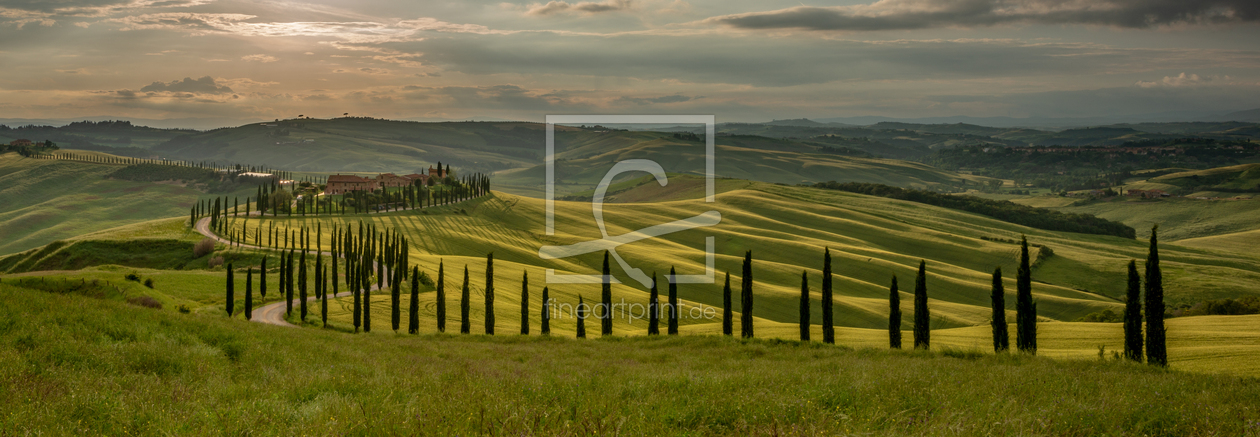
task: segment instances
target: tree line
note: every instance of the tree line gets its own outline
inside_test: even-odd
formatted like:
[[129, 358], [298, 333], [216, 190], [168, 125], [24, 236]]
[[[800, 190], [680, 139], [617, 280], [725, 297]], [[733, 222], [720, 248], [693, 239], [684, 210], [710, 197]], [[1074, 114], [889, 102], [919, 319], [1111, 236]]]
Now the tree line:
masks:
[[[371, 330], [370, 302], [374, 267], [377, 291], [390, 287], [391, 327], [400, 330], [400, 288], [411, 278], [407, 333], [419, 334], [419, 266], [409, 266], [407, 238], [388, 230], [381, 232], [360, 222], [357, 235], [351, 225], [332, 231], [332, 295], [337, 295], [337, 258], [345, 258], [345, 283], [353, 293], [353, 324], [355, 332]], [[1167, 366], [1162, 275], [1159, 264], [1157, 228], [1153, 228], [1143, 282], [1134, 261], [1129, 262], [1124, 328], [1125, 358], [1141, 362], [1144, 345], [1148, 364]], [[1032, 294], [1032, 274], [1027, 237], [1020, 239], [1020, 257], [1016, 275], [1015, 309], [1016, 347], [1019, 352], [1037, 354], [1037, 305]], [[310, 246], [310, 229], [299, 230], [298, 247], [281, 252], [281, 285], [288, 311], [292, 312], [294, 257], [299, 255], [298, 273], [301, 320], [306, 321], [306, 252]], [[660, 335], [660, 313], [666, 314], [667, 335], [678, 335], [679, 320], [678, 293], [675, 268], [671, 267], [668, 278], [668, 301], [661, 307], [655, 271], [649, 288], [648, 335]], [[931, 342], [930, 311], [926, 260], [919, 261], [913, 292], [912, 340], [914, 349], [929, 349]], [[1010, 349], [1003, 273], [999, 266], [992, 274], [991, 303], [991, 329], [994, 352], [1003, 353]], [[740, 337], [754, 338], [754, 283], [752, 250], [744, 254], [740, 282]], [[834, 296], [830, 248], [824, 248], [821, 282], [822, 327], [823, 343], [835, 344]], [[609, 251], [604, 252], [599, 311], [601, 336], [613, 336], [613, 308]], [[902, 349], [901, 295], [896, 274], [891, 277], [889, 289], [888, 338], [890, 348]], [[486, 256], [483, 294], [485, 335], [496, 334], [494, 257], [492, 252]], [[811, 315], [812, 297], [807, 269], [801, 274], [799, 321], [801, 342], [811, 342]], [[316, 297], [321, 299], [323, 323], [327, 326], [327, 271], [323, 265], [319, 242], [323, 231], [316, 227]], [[460, 297], [460, 334], [471, 333], [470, 271], [465, 264]], [[445, 261], [439, 261], [436, 285], [436, 330], [446, 331]], [[522, 277], [520, 292], [520, 335], [530, 335], [529, 281], [527, 270]], [[733, 313], [731, 279], [728, 271], [723, 289], [722, 333], [733, 336]], [[550, 335], [551, 300], [549, 287], [543, 288], [540, 312], [541, 334]], [[586, 338], [587, 305], [583, 295], [578, 294], [576, 337]], [[227, 312], [233, 314], [233, 272], [228, 267]], [[250, 285], [246, 289], [246, 318], [252, 310]], [[259, 291], [265, 295], [266, 259], [262, 261], [263, 276]], [[1145, 281], [1145, 294], [1140, 288]]]
[[1090, 214], [1068, 213], [1022, 205], [1010, 201], [985, 199], [972, 196], [957, 196], [921, 190], [913, 190], [879, 184], [850, 182], [844, 183], [831, 181], [813, 184], [813, 187], [836, 190], [909, 201], [980, 214], [1011, 223], [1047, 230], [1116, 236], [1129, 239], [1136, 238], [1136, 230], [1121, 223], [1100, 218]]

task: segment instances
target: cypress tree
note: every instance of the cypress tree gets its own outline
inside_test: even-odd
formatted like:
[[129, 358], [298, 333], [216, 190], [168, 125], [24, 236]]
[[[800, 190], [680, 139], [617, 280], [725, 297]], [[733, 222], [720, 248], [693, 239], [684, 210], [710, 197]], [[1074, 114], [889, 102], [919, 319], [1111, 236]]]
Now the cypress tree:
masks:
[[930, 329], [929, 325], [930, 317], [928, 303], [926, 281], [925, 261], [921, 260], [918, 272], [916, 277], [915, 290], [914, 341], [916, 349], [928, 349], [930, 346]]
[[307, 288], [308, 282], [306, 257], [306, 253], [304, 250], [301, 255], [299, 269], [298, 285], [299, 289], [300, 313], [300, 319], [305, 322], [308, 314], [307, 305]]
[[1143, 361], [1142, 310], [1141, 279], [1137, 269], [1135, 260], [1131, 260], [1128, 266], [1128, 279], [1124, 320], [1125, 351], [1124, 356], [1131, 360], [1139, 362]]
[[609, 251], [605, 250], [602, 271], [601, 303], [603, 314], [597, 314], [601, 319], [601, 336], [607, 336], [612, 335], [613, 326], [612, 311], [611, 278], [609, 260]]
[[754, 337], [753, 310], [753, 290], [752, 261], [751, 250], [747, 250], [743, 265], [743, 274], [741, 286], [742, 303], [741, 312], [741, 336], [745, 338], [750, 338]]
[[409, 319], [408, 332], [411, 334], [418, 334], [419, 326], [419, 273], [418, 266], [414, 266], [411, 278], [411, 297], [409, 310]]
[[320, 283], [319, 287], [322, 291], [321, 298], [321, 322], [323, 327], [327, 327], [328, 299], [328, 292], [326, 288], [327, 274], [326, 266], [318, 263], [317, 268], [321, 273], [319, 274], [320, 278]]
[[1147, 363], [1158, 366], [1167, 366], [1167, 354], [1165, 342], [1166, 329], [1164, 325], [1164, 316], [1165, 306], [1163, 300], [1162, 274], [1159, 264], [1157, 237], [1158, 225], [1152, 227], [1148, 258], [1146, 262], [1145, 295], [1146, 339], [1146, 352]]
[[834, 344], [835, 340], [834, 335], [832, 275], [831, 264], [831, 258], [829, 248], [825, 248], [824, 263], [822, 275], [821, 301], [823, 342], [829, 344]]
[[545, 285], [542, 295], [542, 300], [543, 302], [540, 315], [541, 331], [541, 335], [550, 335], [550, 330], [549, 324], [550, 316], [550, 311], [551, 305], [549, 295], [549, 288]]
[[487, 255], [486, 279], [485, 294], [485, 333], [488, 335], [493, 335], [495, 322], [493, 302], [494, 304], [493, 265], [493, 254], [492, 252]]
[[727, 271], [725, 277], [725, 284], [723, 288], [723, 312], [722, 327], [723, 335], [729, 336], [733, 335], [733, 320], [732, 297], [732, 293], [730, 285], [730, 278], [729, 271]]
[[898, 289], [897, 277], [893, 275], [890, 288], [889, 296], [890, 308], [888, 329], [889, 333], [890, 348], [895, 349], [901, 349], [902, 345], [902, 335], [901, 330], [902, 320], [902, 316], [900, 300], [900, 293]]
[[261, 298], [265, 299], [266, 293], [267, 264], [267, 258], [265, 255], [261, 262], [260, 273], [260, 285], [259, 289], [260, 297]]
[[234, 282], [232, 265], [230, 262], [227, 267], [226, 301], [226, 310], [230, 318], [234, 314]]
[[284, 288], [284, 293], [286, 301], [286, 315], [291, 315], [293, 304], [293, 289], [294, 285], [293, 270], [293, 261], [294, 255], [291, 249], [285, 259], [285, 268], [282, 288]]
[[351, 263], [347, 262], [347, 284], [353, 296], [353, 323], [356, 333], [359, 332], [362, 322], [362, 296], [360, 288], [363, 281], [360, 277], [362, 274], [362, 268], [357, 266], [352, 268]]
[[586, 339], [585, 324], [586, 307], [582, 298], [579, 294], [579, 304], [577, 308], [577, 316], [576, 337], [580, 339], [585, 337]]
[[529, 299], [528, 276], [528, 272], [524, 270], [522, 282], [522, 290], [520, 299], [521, 303], [521, 335], [528, 335], [530, 330], [529, 317]]
[[252, 266], [247, 269], [246, 295], [245, 296], [245, 318], [248, 320], [252, 320], [253, 303], [252, 300]]
[[807, 276], [807, 272], [803, 270], [801, 280], [801, 290], [799, 316], [800, 332], [800, 340], [804, 342], [810, 341], [810, 300]]
[[436, 305], [436, 322], [438, 332], [444, 333], [445, 331], [446, 314], [444, 284], [444, 264], [443, 260], [440, 260], [436, 288], [437, 286]]
[[460, 334], [470, 334], [470, 321], [469, 317], [470, 307], [470, 300], [469, 278], [468, 269], [465, 265], [464, 279], [462, 291], [461, 306], [461, 323]]
[[396, 332], [400, 329], [401, 317], [400, 301], [401, 289], [400, 284], [401, 270], [396, 266], [392, 269], [393, 277], [391, 281], [391, 327]]
[[322, 252], [317, 250], [315, 264], [315, 297], [318, 299], [322, 299], [324, 292], [323, 283]]
[[650, 290], [649, 303], [649, 318], [648, 335], [659, 335], [659, 321], [660, 311], [659, 298], [657, 284], [657, 276], [656, 272], [653, 272], [652, 277], [652, 282]]
[[1035, 354], [1037, 348], [1035, 334], [1036, 315], [1031, 293], [1031, 273], [1028, 244], [1026, 237], [1022, 237], [1020, 262], [1017, 274], [1017, 347], [1020, 351]]
[[1004, 286], [1002, 280], [1002, 272], [1000, 266], [994, 270], [992, 278], [991, 300], [992, 308], [991, 324], [993, 337], [993, 344], [995, 352], [1006, 352], [1009, 348], [1009, 342], [1008, 325], [1006, 321], [1005, 302], [1005, 295]]
[[[363, 303], [363, 326], [364, 332], [371, 332], [371, 305], [372, 285], [370, 280], [371, 268], [371, 258], [369, 257], [364, 264], [365, 271], [363, 275], [364, 284], [363, 285], [364, 292]], [[378, 261], [378, 270], [380, 265]], [[380, 280], [378, 275], [378, 284]]]
[[679, 312], [677, 294], [677, 289], [675, 269], [671, 265], [668, 288], [668, 305], [669, 309], [668, 318], [668, 335], [678, 335], [678, 324]]

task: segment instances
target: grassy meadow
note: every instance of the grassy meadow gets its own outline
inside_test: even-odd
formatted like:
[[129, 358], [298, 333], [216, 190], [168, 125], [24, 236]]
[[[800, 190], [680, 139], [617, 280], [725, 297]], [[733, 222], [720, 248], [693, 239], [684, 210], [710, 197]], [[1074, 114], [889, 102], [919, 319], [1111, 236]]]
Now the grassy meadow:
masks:
[[[0, 255], [11, 254], [46, 245], [55, 241], [70, 239], [94, 232], [165, 217], [185, 217], [197, 200], [214, 196], [180, 184], [168, 183], [146, 183], [107, 179], [107, 175], [124, 166], [23, 158], [15, 153], [0, 154]], [[255, 192], [251, 189], [247, 192], [233, 193], [228, 195], [252, 196]], [[93, 153], [77, 151], [81, 154]]]
[[4, 277], [0, 284], [0, 397], [0, 434], [273, 434], [296, 435], [355, 434], [463, 435], [474, 434], [828, 435], [841, 434], [922, 435], [1085, 435], [1251, 436], [1260, 433], [1260, 386], [1254, 378], [1189, 374], [1116, 361], [1055, 360], [1013, 355], [996, 356], [956, 350], [890, 352], [876, 348], [836, 347], [771, 340], [743, 341], [715, 336], [643, 337], [577, 340], [558, 336], [349, 335], [333, 330], [284, 328], [227, 319], [221, 312], [185, 314], [130, 305], [114, 299], [29, 290]]

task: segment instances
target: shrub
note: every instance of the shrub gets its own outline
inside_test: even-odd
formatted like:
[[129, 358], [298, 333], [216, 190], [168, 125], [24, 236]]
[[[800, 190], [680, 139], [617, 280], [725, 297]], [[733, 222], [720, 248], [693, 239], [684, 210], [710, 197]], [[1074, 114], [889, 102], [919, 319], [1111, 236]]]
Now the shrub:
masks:
[[152, 297], [148, 296], [139, 296], [137, 297], [128, 298], [127, 302], [131, 304], [148, 308], [157, 309], [162, 309], [162, 304], [158, 301]]
[[183, 304], [181, 304], [177, 306], [178, 313], [187, 314], [191, 312], [190, 308]]
[[427, 272], [421, 272], [418, 279], [420, 283], [427, 287], [434, 287], [435, 283], [427, 274]]
[[149, 288], [152, 289], [154, 288], [154, 282], [152, 278], [149, 278], [144, 280], [144, 285]]
[[226, 262], [222, 256], [215, 256], [208, 261], [208, 268], [216, 268], [221, 266]]
[[205, 238], [200, 241], [194, 246], [194, 258], [200, 258], [213, 252], [215, 245], [215, 241], [210, 238]]
[[140, 279], [139, 275], [134, 272], [127, 274], [125, 277], [126, 280], [131, 281], [140, 282], [141, 277]]

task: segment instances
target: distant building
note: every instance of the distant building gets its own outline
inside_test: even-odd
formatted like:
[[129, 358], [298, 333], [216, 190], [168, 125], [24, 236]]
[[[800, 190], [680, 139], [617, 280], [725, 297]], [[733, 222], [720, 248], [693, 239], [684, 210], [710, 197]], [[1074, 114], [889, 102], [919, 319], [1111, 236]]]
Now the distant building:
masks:
[[344, 175], [337, 174], [328, 177], [326, 187], [324, 193], [329, 195], [344, 194], [355, 191], [365, 191], [374, 189], [376, 185], [372, 179], [351, 175]]
[[428, 177], [435, 177], [439, 179], [439, 180], [443, 179], [448, 175], [444, 167], [440, 167], [435, 169], [432, 165], [428, 171]]
[[10, 146], [32, 146], [33, 144], [30, 140], [24, 139], [17, 139], [12, 141], [11, 140]]

